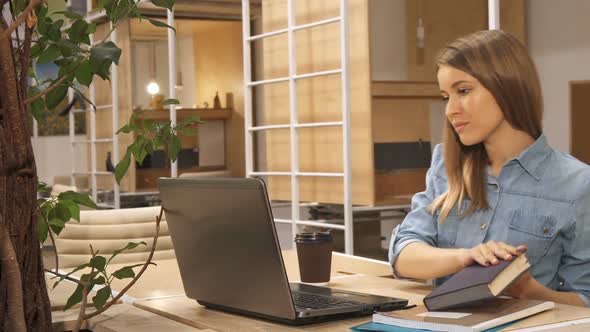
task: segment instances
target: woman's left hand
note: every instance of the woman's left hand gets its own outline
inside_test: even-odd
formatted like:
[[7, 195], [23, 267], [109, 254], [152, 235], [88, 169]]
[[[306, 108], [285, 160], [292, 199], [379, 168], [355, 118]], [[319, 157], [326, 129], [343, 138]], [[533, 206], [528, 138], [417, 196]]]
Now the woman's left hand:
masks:
[[523, 299], [527, 299], [535, 298], [535, 294], [537, 294], [540, 289], [544, 288], [544, 286], [534, 279], [531, 274], [527, 271], [518, 279], [510, 286], [509, 286], [505, 292], [505, 294], [515, 298]]

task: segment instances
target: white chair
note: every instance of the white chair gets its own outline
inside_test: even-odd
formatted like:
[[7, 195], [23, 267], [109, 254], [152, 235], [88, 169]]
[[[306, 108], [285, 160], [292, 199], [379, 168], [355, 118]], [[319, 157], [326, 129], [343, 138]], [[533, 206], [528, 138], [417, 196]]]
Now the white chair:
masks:
[[[112, 264], [123, 263], [144, 263], [149, 254], [156, 230], [156, 218], [159, 214], [160, 206], [109, 210], [88, 210], [80, 211], [80, 222], [71, 219], [56, 240], [56, 249], [58, 254], [60, 269], [69, 269], [88, 262], [92, 258], [89, 245], [92, 244], [94, 251], [100, 250], [99, 255], [105, 256], [108, 260], [114, 251], [125, 247], [127, 243], [144, 241], [147, 245], [140, 245], [133, 249], [124, 251], [112, 260]], [[172, 244], [164, 214], [161, 221], [158, 241], [153, 260], [159, 260], [175, 258]]]

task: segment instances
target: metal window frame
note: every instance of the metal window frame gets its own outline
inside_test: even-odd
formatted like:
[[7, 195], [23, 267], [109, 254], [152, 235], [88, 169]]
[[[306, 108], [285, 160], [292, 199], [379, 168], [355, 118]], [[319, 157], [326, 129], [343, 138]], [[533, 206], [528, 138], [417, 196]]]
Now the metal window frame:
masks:
[[[274, 218], [276, 223], [290, 223], [292, 227], [292, 232], [296, 234], [299, 225], [306, 225], [343, 230], [345, 241], [345, 253], [353, 254], [352, 194], [351, 187], [351, 164], [350, 89], [349, 67], [348, 8], [348, 0], [340, 0], [340, 16], [297, 26], [295, 20], [295, 0], [288, 0], [288, 28], [252, 36], [250, 28], [250, 0], [242, 0], [242, 12], [244, 63], [244, 80], [246, 172], [247, 177], [260, 176], [289, 176], [291, 180], [291, 220]], [[302, 124], [298, 122], [296, 84], [298, 80], [328, 75], [341, 75], [342, 121], [330, 122], [306, 123]], [[303, 172], [299, 171], [298, 128], [313, 128], [335, 126], [342, 127], [343, 137], [343, 173]], [[340, 46], [341, 67], [336, 69], [303, 74], [297, 74], [295, 32], [301, 30], [332, 23], [340, 23]], [[299, 211], [301, 206], [307, 205], [300, 202], [299, 189], [299, 178], [304, 176], [319, 177], [342, 177], [344, 186], [344, 225], [331, 223], [319, 220], [313, 221], [301, 220]], [[252, 81], [251, 66], [251, 43], [257, 40], [285, 33], [288, 35], [289, 68], [289, 76], [257, 81]], [[260, 172], [254, 171], [254, 161], [255, 155], [253, 147], [254, 133], [274, 129], [290, 129], [291, 171], [287, 172]], [[289, 100], [290, 120], [288, 124], [265, 126], [253, 126], [252, 90], [254, 87], [279, 82], [289, 82]]]

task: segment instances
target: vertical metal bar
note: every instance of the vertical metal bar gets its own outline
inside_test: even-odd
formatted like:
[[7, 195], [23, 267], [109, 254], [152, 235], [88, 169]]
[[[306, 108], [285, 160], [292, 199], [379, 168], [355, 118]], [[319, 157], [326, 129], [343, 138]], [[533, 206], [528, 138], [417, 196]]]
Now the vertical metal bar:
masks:
[[[90, 106], [87, 111], [87, 115], [90, 115], [90, 138], [91, 160], [91, 187], [92, 198], [94, 202], [98, 203], [97, 198], [97, 179], [96, 174], [97, 168], [97, 164], [96, 137], [96, 110], [94, 107]], [[89, 99], [95, 106], [96, 104], [95, 87], [93, 82], [89, 87]], [[94, 37], [92, 33], [89, 37], [90, 43], [92, 46], [94, 43]]]
[[290, 135], [291, 157], [291, 195], [292, 235], [294, 236], [298, 231], [298, 227], [296, 221], [300, 220], [299, 201], [299, 179], [297, 175], [299, 171], [298, 136], [296, 125], [298, 122], [297, 99], [297, 90], [295, 77], [297, 74], [296, 49], [296, 43], [294, 27], [296, 25], [295, 18], [295, 0], [288, 0], [288, 40], [289, 62], [289, 98], [290, 120]]
[[500, 0], [488, 0], [488, 24], [489, 30], [499, 30], [500, 28]]
[[[118, 73], [118, 66], [113, 63], [111, 66], [111, 77], [112, 99], [112, 129], [113, 133], [112, 152], [111, 158], [114, 166], [119, 162], [119, 147], [118, 136], [116, 133], [118, 129], [119, 105], [118, 92], [119, 88]], [[115, 177], [113, 175], [113, 196], [115, 209], [120, 209], [120, 189]], [[117, 42], [117, 32], [115, 28], [111, 35], [111, 41], [116, 44]], [[111, 28], [113, 28], [113, 24], [111, 22]]]
[[[72, 172], [70, 176], [70, 186], [76, 186], [75, 176], [74, 172], [76, 168], [75, 161], [76, 163], [75, 152], [75, 147], [74, 143], [75, 137], [75, 124], [74, 111], [76, 107], [74, 106], [68, 114], [69, 130], [70, 145], [71, 155], [71, 162]], [[74, 93], [73, 89], [69, 88], [68, 91], [68, 102], [71, 102], [74, 98]]]
[[251, 172], [253, 172], [255, 154], [253, 150], [253, 142], [255, 133], [249, 130], [252, 126], [253, 118], [252, 91], [253, 87], [248, 84], [252, 81], [251, 66], [251, 44], [248, 40], [251, 34], [250, 9], [250, 5], [249, 0], [242, 0], [242, 21], [243, 43], [243, 67], [244, 83], [243, 87], [244, 91], [244, 99], [245, 147], [245, 156], [246, 176], [249, 177]]
[[[175, 33], [172, 29], [168, 29], [168, 40], [169, 84], [169, 98], [174, 99], [176, 98], [175, 86], [176, 82], [176, 51], [175, 47], [176, 41], [176, 37]], [[171, 125], [175, 126], [177, 122], [176, 105], [172, 104], [170, 106], [169, 104]], [[171, 177], [178, 177], [178, 160], [171, 163]], [[167, 10], [167, 24], [172, 27], [174, 27], [174, 11]]]
[[345, 253], [352, 255], [354, 251], [353, 238], [352, 194], [351, 171], [351, 135], [350, 112], [350, 98], [349, 94], [350, 90], [349, 63], [349, 40], [348, 7], [348, 0], [341, 0], [340, 7], [340, 14], [341, 20], [340, 31], [340, 42], [342, 75], [342, 89], [341, 93], [342, 97], [343, 142], [344, 184], [344, 219], [345, 229], [344, 233], [345, 243]]

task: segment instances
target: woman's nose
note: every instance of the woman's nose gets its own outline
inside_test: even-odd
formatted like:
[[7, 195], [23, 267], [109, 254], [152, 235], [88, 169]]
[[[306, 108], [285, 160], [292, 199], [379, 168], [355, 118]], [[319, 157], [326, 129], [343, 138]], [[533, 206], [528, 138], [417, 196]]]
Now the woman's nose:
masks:
[[450, 96], [446, 103], [445, 113], [447, 117], [452, 117], [452, 116], [457, 114], [460, 113], [460, 105], [457, 103], [455, 98], [451, 97]]

